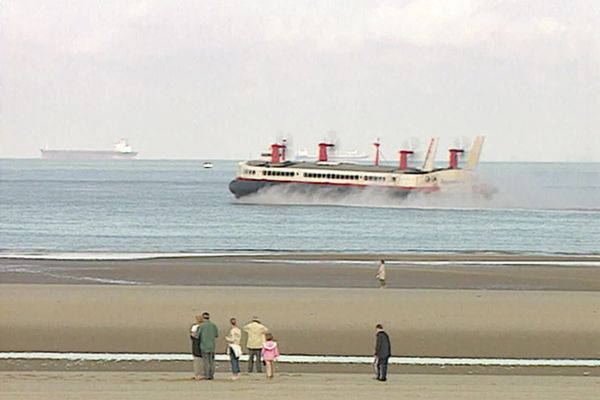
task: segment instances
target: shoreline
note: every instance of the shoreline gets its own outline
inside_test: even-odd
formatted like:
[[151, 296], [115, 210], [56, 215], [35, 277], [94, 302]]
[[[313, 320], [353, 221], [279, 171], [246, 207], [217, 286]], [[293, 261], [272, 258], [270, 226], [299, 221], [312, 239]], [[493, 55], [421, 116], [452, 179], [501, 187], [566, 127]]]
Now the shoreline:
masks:
[[[600, 366], [600, 358], [581, 358], [577, 359], [539, 358], [528, 359], [518, 358], [444, 357], [404, 357], [392, 356], [389, 360], [389, 365], [416, 366], [463, 367], [568, 367], [596, 368]], [[192, 361], [191, 355], [187, 353], [106, 353], [72, 352], [0, 352], [0, 360], [28, 360], [33, 361], [52, 360], [64, 362], [156, 362], [167, 362]], [[358, 356], [336, 355], [282, 354], [278, 359], [279, 364], [294, 364], [317, 365], [321, 364], [340, 365], [373, 365], [373, 356]], [[216, 362], [229, 362], [229, 356], [225, 353], [215, 353]], [[248, 360], [248, 354], [242, 354], [239, 359], [244, 363]]]
[[[0, 259], [0, 284], [42, 284], [87, 285], [188, 286], [332, 288], [374, 288], [379, 286], [374, 277], [380, 255], [366, 254], [327, 254], [266, 255], [187, 258], [164, 258], [133, 260], [68, 260]], [[553, 257], [478, 255], [434, 256], [421, 254], [408, 256], [390, 255], [386, 257], [388, 288], [407, 289], [521, 290], [540, 291], [600, 291], [600, 257]]]
[[[5, 372], [83, 372], [87, 371], [108, 372], [178, 372], [190, 374], [191, 356], [189, 361], [114, 361], [66, 360], [44, 359], [6, 359], [0, 360], [0, 373]], [[422, 365], [390, 364], [389, 369], [390, 376], [396, 376], [404, 374], [425, 375], [477, 375], [481, 376], [500, 375], [543, 376], [573, 376], [600, 377], [600, 367], [594, 366], [527, 366], [517, 365], [513, 366], [453, 365]], [[277, 362], [277, 371], [281, 373], [334, 374], [371, 374], [373, 370], [372, 364], [336, 364], [314, 363], [285, 363]], [[229, 362], [216, 361], [216, 369], [217, 379], [229, 376], [230, 372]], [[246, 364], [243, 360], [241, 364], [243, 375], [248, 376], [246, 369]]]
[[274, 250], [254, 251], [242, 251], [224, 252], [220, 251], [208, 252], [95, 252], [73, 252], [35, 253], [19, 252], [0, 254], [0, 260], [78, 261], [125, 261], [161, 260], [165, 261], [180, 260], [204, 260], [208, 259], [239, 260], [257, 258], [275, 259], [285, 257], [295, 260], [344, 260], [371, 261], [383, 258], [392, 261], [497, 261], [520, 262], [533, 261], [539, 262], [588, 261], [600, 262], [600, 254], [532, 253], [492, 251], [422, 252], [402, 252], [398, 253], [353, 251], [326, 252]]

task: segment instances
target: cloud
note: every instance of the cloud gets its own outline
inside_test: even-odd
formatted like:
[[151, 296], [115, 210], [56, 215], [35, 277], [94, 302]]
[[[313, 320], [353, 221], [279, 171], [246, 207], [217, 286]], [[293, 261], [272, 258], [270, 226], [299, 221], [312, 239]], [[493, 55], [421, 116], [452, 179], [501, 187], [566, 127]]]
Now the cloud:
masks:
[[[0, 64], [3, 83], [4, 129], [15, 138], [1, 143], [5, 154], [27, 151], [18, 137], [30, 133], [33, 141], [45, 143], [50, 136], [62, 137], [68, 132], [79, 138], [86, 132], [100, 137], [116, 129], [154, 136], [145, 139], [159, 157], [171, 142], [161, 138], [162, 132], [181, 132], [183, 140], [191, 132], [210, 132], [231, 139], [231, 151], [247, 155], [247, 148], [264, 139], [258, 133], [281, 130], [312, 133], [311, 141], [330, 128], [342, 131], [346, 142], [356, 146], [373, 132], [396, 138], [399, 132], [437, 132], [464, 134], [475, 129], [513, 131], [512, 138], [499, 140], [490, 150], [510, 145], [521, 134], [535, 141], [537, 131], [550, 135], [578, 135], [589, 138], [597, 132], [600, 122], [597, 117], [600, 63], [600, 2], [582, 0], [567, 4], [557, 0], [506, 1], [498, 0], [404, 0], [400, 1], [348, 0], [342, 3], [313, 0], [279, 1], [218, 1], [106, 0], [102, 2], [67, 0], [50, 3], [40, 0], [6, 0], [0, 8], [0, 53], [7, 55]], [[240, 145], [237, 133], [248, 142]], [[557, 140], [550, 144], [560, 148]]]
[[365, 44], [363, 31], [357, 26], [353, 26], [352, 21], [345, 21], [341, 22], [333, 15], [324, 15], [311, 17], [305, 16], [286, 17], [276, 16], [270, 16], [265, 19], [262, 31], [262, 39], [267, 44], [278, 47], [292, 47], [317, 53], [357, 51], [363, 48]]
[[93, 55], [108, 52], [118, 37], [118, 30], [114, 27], [105, 27], [74, 37], [69, 43], [64, 50], [67, 52], [74, 54], [89, 55]]
[[476, 44], [484, 40], [489, 33], [494, 30], [497, 23], [495, 19], [483, 13], [483, 2], [479, 1], [461, 0], [449, 1], [417, 0], [400, 7], [397, 3], [384, 3], [372, 11], [368, 21], [369, 31], [377, 40], [404, 43], [419, 46], [449, 45], [460, 46]]
[[368, 24], [370, 33], [376, 40], [423, 47], [453, 47], [458, 48], [471, 47], [488, 43], [492, 41], [508, 41], [514, 44], [524, 41], [528, 42], [541, 36], [564, 34], [569, 28], [553, 17], [522, 14], [515, 17], [514, 12], [521, 6], [511, 1], [453, 0], [454, 1], [432, 0], [416, 0], [402, 6], [395, 3], [384, 3], [374, 9], [369, 18]]
[[35, 2], [8, 2], [5, 11], [5, 35], [16, 41], [42, 46], [61, 52], [86, 55], [124, 52], [128, 55], [170, 54], [193, 49], [231, 49], [253, 46], [260, 50], [262, 46], [277, 48], [292, 48], [304, 52], [323, 55], [353, 52], [359, 53], [382, 44], [394, 47], [412, 46], [428, 48], [468, 48], [486, 46], [498, 48], [497, 56], [510, 56], [512, 48], [519, 55], [543, 41], [551, 40], [574, 47], [577, 41], [587, 40], [600, 33], [600, 28], [581, 27], [581, 16], [568, 21], [561, 13], [546, 11], [544, 7], [524, 6], [522, 2], [495, 0], [416, 0], [405, 2], [360, 2], [345, 6], [326, 3], [279, 3], [181, 2], [169, 3], [153, 0], [140, 0], [131, 2], [109, 1], [97, 3], [73, 3], [69, 6], [51, 7]]
[[559, 23], [557, 20], [551, 18], [545, 17], [541, 17], [539, 18], [534, 18], [532, 21], [536, 31], [544, 35], [551, 35], [564, 33], [567, 30], [564, 24]]

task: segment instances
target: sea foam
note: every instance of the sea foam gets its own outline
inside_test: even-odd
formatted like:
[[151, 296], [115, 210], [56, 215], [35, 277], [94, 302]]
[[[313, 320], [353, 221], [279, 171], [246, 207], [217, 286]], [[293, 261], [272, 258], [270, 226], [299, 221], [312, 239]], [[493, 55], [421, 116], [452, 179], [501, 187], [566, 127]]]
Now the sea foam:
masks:
[[[568, 359], [488, 358], [414, 357], [391, 357], [389, 363], [397, 365], [442, 366], [513, 366], [536, 367], [600, 367], [600, 359]], [[158, 361], [192, 361], [191, 354], [178, 353], [79, 353], [67, 352], [63, 353], [57, 352], [1, 352], [0, 359], [83, 361], [98, 361], [102, 362], [119, 361], [137, 361], [141, 362]], [[372, 356], [308, 355], [281, 355], [279, 361], [283, 363], [328, 364], [372, 364], [374, 360]], [[229, 356], [225, 354], [217, 354], [215, 357], [217, 361], [229, 361]], [[242, 355], [241, 360], [246, 362], [248, 355]]]

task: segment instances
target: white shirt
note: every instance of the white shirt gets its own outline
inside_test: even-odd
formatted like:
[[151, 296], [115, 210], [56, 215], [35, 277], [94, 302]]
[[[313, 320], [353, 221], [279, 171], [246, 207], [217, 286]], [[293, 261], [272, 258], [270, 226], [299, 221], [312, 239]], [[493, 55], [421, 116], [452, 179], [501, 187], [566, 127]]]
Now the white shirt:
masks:
[[378, 271], [376, 275], [377, 278], [381, 280], [385, 280], [385, 274], [386, 276], [385, 269], [385, 264], [383, 263], [381, 263], [379, 267]]

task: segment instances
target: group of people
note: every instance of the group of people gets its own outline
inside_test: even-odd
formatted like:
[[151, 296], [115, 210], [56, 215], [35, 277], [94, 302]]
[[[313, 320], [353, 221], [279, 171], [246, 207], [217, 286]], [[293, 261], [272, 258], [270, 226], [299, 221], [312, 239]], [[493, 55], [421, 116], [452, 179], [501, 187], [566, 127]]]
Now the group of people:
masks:
[[[190, 333], [192, 344], [194, 379], [199, 380], [214, 380], [215, 366], [215, 345], [219, 334], [217, 326], [210, 319], [210, 315], [207, 311], [202, 314], [196, 316], [196, 322], [191, 328]], [[248, 351], [248, 372], [252, 373], [256, 368], [256, 372], [261, 373], [263, 362], [266, 368], [266, 375], [269, 379], [274, 377], [275, 369], [275, 362], [280, 355], [277, 343], [265, 325], [264, 326], [256, 316], [251, 321], [243, 327], [243, 331], [247, 333], [246, 347]], [[380, 381], [387, 381], [388, 362], [391, 355], [391, 346], [389, 337], [381, 324], [376, 324], [376, 339], [374, 365], [376, 379]], [[228, 333], [225, 337], [227, 344], [226, 354], [229, 356], [232, 375], [230, 379], [235, 380], [240, 377], [240, 366], [239, 361], [242, 354], [242, 329], [238, 328], [236, 318], [230, 318], [230, 328]], [[385, 260], [381, 260], [376, 275], [381, 289], [385, 288], [386, 282]]]
[[[196, 323], [191, 327], [190, 334], [192, 345], [194, 380], [214, 380], [215, 368], [215, 343], [219, 335], [217, 326], [210, 319], [210, 315], [207, 311], [202, 314], [196, 316]], [[275, 362], [280, 355], [277, 343], [265, 325], [255, 316], [250, 323], [246, 324], [243, 329], [247, 334], [246, 347], [248, 351], [248, 372], [252, 373], [256, 367], [256, 372], [261, 373], [263, 361], [266, 368], [266, 376], [269, 380], [274, 377], [275, 369]], [[376, 338], [374, 363], [376, 379], [383, 382], [387, 380], [388, 361], [391, 355], [391, 345], [389, 337], [381, 324], [376, 324]], [[240, 371], [240, 366], [239, 362], [242, 352], [241, 342], [242, 338], [242, 330], [238, 327], [236, 318], [230, 318], [230, 329], [225, 338], [227, 342], [227, 348], [226, 352], [230, 360], [232, 375], [230, 379], [235, 380], [239, 379]]]
[[[196, 316], [196, 323], [191, 327], [190, 334], [192, 345], [194, 380], [214, 380], [215, 366], [215, 342], [219, 335], [217, 326], [210, 319], [210, 315], [207, 311], [202, 314]], [[275, 362], [279, 356], [278, 345], [266, 326], [261, 323], [259, 318], [255, 316], [250, 323], [246, 324], [243, 329], [247, 334], [246, 346], [249, 354], [248, 365], [248, 372], [253, 373], [255, 365], [258, 373], [262, 373], [262, 362], [264, 361], [266, 368], [266, 375], [269, 379], [274, 377], [275, 369]], [[239, 378], [240, 372], [239, 360], [242, 353], [241, 341], [242, 337], [242, 330], [238, 327], [236, 318], [230, 318], [230, 328], [228, 333], [225, 337], [227, 344], [226, 352], [230, 360], [232, 375], [230, 379], [235, 380]]]

